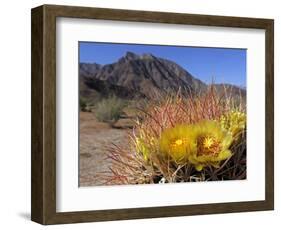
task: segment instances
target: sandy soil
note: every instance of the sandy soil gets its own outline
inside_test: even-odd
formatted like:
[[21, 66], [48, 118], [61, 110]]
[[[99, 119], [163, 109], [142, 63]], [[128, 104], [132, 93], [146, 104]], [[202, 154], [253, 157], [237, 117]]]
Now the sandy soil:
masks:
[[131, 129], [127, 128], [131, 126], [130, 120], [126, 119], [122, 119], [116, 123], [115, 128], [112, 128], [109, 124], [97, 121], [93, 113], [87, 112], [80, 112], [80, 165], [79, 180], [80, 186], [88, 186], [101, 185], [102, 181], [98, 177], [99, 173], [103, 171], [107, 171], [111, 163], [109, 160], [105, 160], [106, 156], [106, 152], [105, 147], [112, 143], [120, 145], [124, 144], [125, 146], [127, 143], [127, 132]]

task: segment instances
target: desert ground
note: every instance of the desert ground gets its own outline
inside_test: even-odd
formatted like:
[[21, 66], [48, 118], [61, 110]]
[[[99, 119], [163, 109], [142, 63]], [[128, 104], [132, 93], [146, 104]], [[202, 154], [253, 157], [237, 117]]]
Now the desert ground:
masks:
[[107, 156], [107, 151], [105, 147], [111, 144], [126, 145], [128, 139], [127, 134], [131, 129], [132, 121], [127, 118], [120, 119], [115, 125], [114, 123], [114, 129], [110, 124], [103, 122], [98, 122], [93, 112], [80, 112], [80, 155], [79, 182], [79, 186], [89, 186], [102, 185], [102, 182], [99, 176], [100, 176], [102, 172], [107, 171], [111, 164], [110, 160], [105, 160]]

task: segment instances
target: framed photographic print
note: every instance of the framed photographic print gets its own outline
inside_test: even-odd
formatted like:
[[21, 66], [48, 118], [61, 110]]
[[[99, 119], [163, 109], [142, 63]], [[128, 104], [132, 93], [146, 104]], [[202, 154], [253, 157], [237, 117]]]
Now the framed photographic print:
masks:
[[42, 224], [54, 224], [208, 214], [266, 210], [274, 210], [274, 79], [273, 70], [274, 51], [273, 20], [265, 19], [138, 11], [66, 6], [45, 5], [32, 9], [32, 204], [31, 219]]

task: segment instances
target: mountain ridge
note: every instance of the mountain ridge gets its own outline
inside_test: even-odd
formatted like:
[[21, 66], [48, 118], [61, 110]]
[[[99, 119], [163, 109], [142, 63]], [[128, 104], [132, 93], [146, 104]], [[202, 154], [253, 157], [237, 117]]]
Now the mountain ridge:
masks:
[[[162, 93], [177, 92], [180, 88], [183, 93], [190, 94], [194, 94], [205, 91], [209, 85], [195, 77], [182, 67], [176, 63], [170, 60], [155, 56], [149, 53], [146, 53], [139, 55], [132, 52], [127, 52], [124, 56], [120, 57], [117, 61], [109, 64], [102, 65], [95, 63], [79, 63], [80, 95], [89, 95], [89, 91], [95, 90], [102, 94], [115, 94], [118, 96], [128, 98], [137, 96], [140, 97], [153, 98], [157, 94]], [[240, 93], [245, 94], [245, 90], [235, 85], [231, 85], [236, 91], [240, 91]], [[221, 90], [222, 85], [230, 85], [228, 84], [217, 84], [219, 89]]]

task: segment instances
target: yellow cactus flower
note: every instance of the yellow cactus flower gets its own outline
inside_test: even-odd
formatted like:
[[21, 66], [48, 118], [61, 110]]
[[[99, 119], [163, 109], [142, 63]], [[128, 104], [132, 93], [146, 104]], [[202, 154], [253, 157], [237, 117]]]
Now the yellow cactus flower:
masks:
[[231, 156], [231, 151], [228, 149], [232, 142], [232, 135], [228, 132], [221, 128], [219, 122], [213, 121], [203, 121], [198, 123], [193, 126], [193, 133], [195, 133], [196, 151], [190, 152], [188, 159], [195, 167], [200, 172], [205, 166], [210, 165], [215, 167], [219, 166], [220, 161], [227, 159]]
[[149, 150], [144, 142], [141, 138], [136, 138], [135, 143], [135, 145], [137, 153], [142, 154], [143, 157], [145, 161], [148, 161], [149, 157]]
[[145, 161], [148, 161], [150, 158], [151, 153], [155, 151], [155, 146], [156, 148], [157, 144], [154, 137], [151, 137], [147, 135], [143, 128], [140, 128], [138, 131], [138, 135], [134, 137], [134, 143], [136, 151], [139, 154], [143, 157]]
[[220, 122], [223, 128], [231, 132], [232, 135], [234, 139], [237, 139], [243, 130], [245, 130], [246, 126], [246, 119], [247, 121], [246, 115], [245, 113], [237, 111], [231, 111], [231, 112], [225, 115], [224, 115], [220, 118]]
[[194, 136], [193, 127], [190, 125], [178, 125], [174, 127], [167, 129], [166, 130], [162, 132], [161, 137], [159, 141], [159, 146], [160, 152], [165, 154], [171, 157], [175, 162], [179, 164], [183, 164], [187, 162], [188, 158], [188, 155], [196, 149], [196, 144], [194, 141]]

